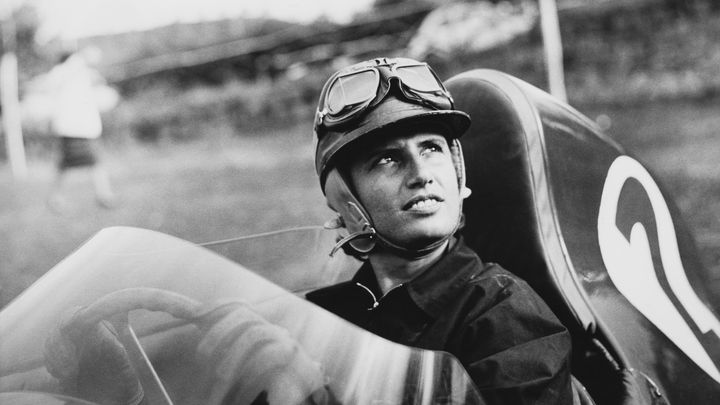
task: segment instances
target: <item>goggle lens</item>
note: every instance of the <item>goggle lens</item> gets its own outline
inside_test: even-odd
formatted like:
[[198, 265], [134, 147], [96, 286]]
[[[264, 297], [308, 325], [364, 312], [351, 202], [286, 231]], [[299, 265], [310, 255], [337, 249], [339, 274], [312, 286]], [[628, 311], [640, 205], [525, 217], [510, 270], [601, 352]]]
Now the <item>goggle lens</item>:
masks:
[[379, 84], [379, 73], [374, 70], [365, 70], [338, 77], [331, 87], [326, 97], [326, 102], [327, 111], [331, 114], [337, 114], [341, 112], [345, 109], [372, 99], [376, 96], [377, 89]]
[[428, 68], [426, 65], [414, 65], [410, 66], [398, 66], [396, 69], [396, 74], [406, 86], [416, 91], [423, 92], [429, 92], [442, 91], [438, 80]]

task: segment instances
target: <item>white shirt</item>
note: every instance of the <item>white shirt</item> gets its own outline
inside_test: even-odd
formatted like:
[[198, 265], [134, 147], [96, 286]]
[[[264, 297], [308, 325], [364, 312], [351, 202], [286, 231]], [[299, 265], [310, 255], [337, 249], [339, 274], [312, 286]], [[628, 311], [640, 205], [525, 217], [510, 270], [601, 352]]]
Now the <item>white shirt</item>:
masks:
[[50, 124], [53, 131], [57, 136], [84, 138], [99, 138], [102, 132], [102, 125], [100, 113], [95, 94], [95, 85], [99, 78], [98, 73], [86, 65], [80, 56], [73, 55], [63, 63], [53, 68], [48, 74], [48, 81], [51, 86], [54, 99], [54, 106], [51, 116]]

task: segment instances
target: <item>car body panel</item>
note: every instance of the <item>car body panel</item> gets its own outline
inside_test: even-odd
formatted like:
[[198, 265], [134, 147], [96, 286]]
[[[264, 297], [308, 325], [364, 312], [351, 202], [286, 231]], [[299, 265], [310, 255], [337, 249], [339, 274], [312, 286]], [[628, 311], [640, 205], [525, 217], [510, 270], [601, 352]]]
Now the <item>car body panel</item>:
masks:
[[469, 113], [474, 123], [462, 138], [469, 183], [474, 192], [464, 205], [467, 218], [466, 238], [485, 260], [497, 261], [527, 280], [553, 308], [574, 335], [574, 372], [594, 396], [612, 402], [612, 394], [607, 394], [610, 379], [594, 377], [581, 353], [594, 352], [599, 343], [619, 368], [641, 370], [671, 402], [709, 403], [710, 398], [720, 398], [720, 324], [718, 320], [720, 292], [707, 289], [713, 276], [701, 264], [691, 235], [669, 196], [641, 163], [578, 111], [529, 84], [501, 72], [480, 69], [463, 73], [446, 82], [456, 101], [456, 107]]

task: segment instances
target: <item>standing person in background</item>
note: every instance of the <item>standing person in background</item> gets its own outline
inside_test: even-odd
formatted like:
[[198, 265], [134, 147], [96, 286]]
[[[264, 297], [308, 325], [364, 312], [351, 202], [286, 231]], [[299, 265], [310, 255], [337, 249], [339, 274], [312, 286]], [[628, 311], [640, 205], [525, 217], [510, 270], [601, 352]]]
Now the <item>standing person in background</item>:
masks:
[[48, 202], [51, 209], [62, 212], [69, 206], [62, 194], [69, 169], [80, 168], [91, 168], [95, 194], [97, 204], [104, 208], [111, 208], [115, 205], [116, 197], [111, 185], [108, 173], [99, 158], [99, 140], [102, 134], [101, 110], [112, 108], [117, 103], [117, 94], [107, 86], [98, 72], [89, 66], [98, 51], [91, 49], [84, 49], [74, 52], [65, 52], [61, 55], [59, 63], [43, 79], [50, 89], [53, 99], [53, 109], [50, 119], [50, 131], [59, 140], [60, 156], [57, 175]]

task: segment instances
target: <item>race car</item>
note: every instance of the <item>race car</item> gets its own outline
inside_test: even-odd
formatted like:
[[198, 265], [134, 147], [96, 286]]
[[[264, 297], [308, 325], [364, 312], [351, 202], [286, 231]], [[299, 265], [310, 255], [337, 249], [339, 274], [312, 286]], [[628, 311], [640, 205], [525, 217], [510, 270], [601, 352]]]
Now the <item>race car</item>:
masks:
[[[303, 299], [306, 292], [349, 279], [361, 263], [340, 251], [329, 257], [336, 238], [334, 231], [314, 226], [198, 245], [153, 231], [119, 226], [102, 230], [55, 267], [0, 312], [0, 403], [5, 404], [138, 404], [482, 404], [486, 403], [458, 360], [448, 354], [402, 346], [366, 332]], [[499, 263], [528, 281], [569, 329], [573, 338], [572, 364], [574, 401], [578, 404], [709, 404], [720, 397], [720, 292], [707, 289], [713, 276], [701, 265], [690, 234], [670, 199], [645, 167], [576, 110], [517, 78], [492, 70], [470, 70], [445, 82], [459, 109], [471, 114], [472, 126], [462, 139], [469, 187], [475, 191], [464, 205], [466, 224], [462, 231], [467, 243], [485, 260]]]

